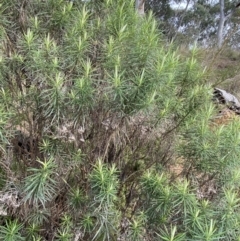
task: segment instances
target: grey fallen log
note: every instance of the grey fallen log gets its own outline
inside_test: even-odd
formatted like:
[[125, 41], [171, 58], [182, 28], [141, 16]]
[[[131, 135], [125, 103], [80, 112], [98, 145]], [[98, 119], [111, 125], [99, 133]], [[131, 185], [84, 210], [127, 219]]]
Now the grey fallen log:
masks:
[[237, 98], [233, 95], [224, 90], [218, 88], [214, 88], [213, 97], [214, 101], [217, 101], [218, 103], [225, 104], [227, 105], [229, 109], [233, 110], [236, 114], [240, 114], [240, 103]]

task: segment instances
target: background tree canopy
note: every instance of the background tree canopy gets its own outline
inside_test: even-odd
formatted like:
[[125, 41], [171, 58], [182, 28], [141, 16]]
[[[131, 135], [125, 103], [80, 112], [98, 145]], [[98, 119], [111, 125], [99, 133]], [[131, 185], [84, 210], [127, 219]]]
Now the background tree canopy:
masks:
[[[153, 1], [146, 3], [148, 9], [154, 7], [154, 12], [146, 11], [145, 16], [140, 16], [135, 9], [135, 2], [122, 0], [82, 1], [48, 0], [14, 1], [2, 0], [0, 7], [1, 14], [0, 23], [0, 173], [0, 240], [25, 240], [126, 240], [130, 241], [145, 240], [193, 240], [239, 240], [239, 201], [240, 157], [239, 119], [229, 110], [226, 115], [217, 114], [222, 107], [212, 103], [212, 87], [222, 81], [220, 75], [227, 76], [226, 72], [214, 69], [219, 52], [207, 51], [207, 60], [203, 59], [204, 50], [195, 48], [190, 51], [177, 46], [178, 41], [170, 43], [164, 34], [165, 29], [159, 30], [159, 20], [174, 19], [174, 11], [168, 2], [161, 1], [161, 9], [155, 10], [157, 2]], [[169, 26], [182, 25], [168, 21]], [[188, 11], [187, 16], [197, 21]], [[155, 18], [158, 13], [163, 16]]]
[[[206, 47], [215, 45], [219, 38], [223, 39], [221, 42], [227, 39], [227, 43], [238, 48], [239, 36], [238, 30], [239, 18], [239, 9], [235, 7], [239, 1], [224, 1], [226, 0], [212, 1], [201, 0], [193, 1], [169, 1], [147, 0], [146, 3], [146, 11], [152, 10], [154, 14], [157, 18], [161, 29], [171, 40], [173, 38], [181, 43], [187, 43], [191, 44], [194, 42]], [[223, 30], [217, 38], [217, 33], [221, 27], [218, 25], [221, 19], [223, 22]], [[220, 8], [221, 4], [223, 8], [223, 15], [221, 15]], [[220, 46], [224, 43], [218, 45]]]

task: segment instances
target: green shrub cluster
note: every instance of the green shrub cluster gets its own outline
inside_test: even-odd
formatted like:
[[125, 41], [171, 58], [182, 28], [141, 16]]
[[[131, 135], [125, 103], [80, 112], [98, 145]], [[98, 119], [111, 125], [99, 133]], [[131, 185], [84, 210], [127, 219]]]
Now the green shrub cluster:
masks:
[[[15, 240], [127, 240], [131, 241], [144, 240], [188, 241], [240, 240], [239, 227], [239, 150], [239, 120], [231, 120], [229, 125], [216, 126], [212, 117], [218, 112], [211, 102], [211, 88], [206, 84], [207, 78], [204, 70], [196, 60], [198, 52], [195, 47], [188, 57], [179, 54], [175, 46], [164, 40], [151, 13], [142, 18], [134, 10], [134, 1], [112, 0], [93, 1], [39, 0], [22, 1], [16, 0], [3, 0], [0, 5], [0, 145], [1, 149], [0, 170], [1, 175], [0, 208], [0, 240]], [[177, 178], [174, 169], [178, 165], [180, 169]]]

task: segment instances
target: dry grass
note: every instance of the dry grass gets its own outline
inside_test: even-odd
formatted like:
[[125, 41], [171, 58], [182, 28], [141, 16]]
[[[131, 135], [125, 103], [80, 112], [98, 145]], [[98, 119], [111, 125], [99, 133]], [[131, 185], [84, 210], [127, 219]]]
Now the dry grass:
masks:
[[215, 116], [210, 124], [211, 127], [216, 127], [229, 124], [234, 118], [236, 118], [237, 114], [236, 116], [235, 112], [227, 108], [225, 108], [221, 110], [217, 116]]

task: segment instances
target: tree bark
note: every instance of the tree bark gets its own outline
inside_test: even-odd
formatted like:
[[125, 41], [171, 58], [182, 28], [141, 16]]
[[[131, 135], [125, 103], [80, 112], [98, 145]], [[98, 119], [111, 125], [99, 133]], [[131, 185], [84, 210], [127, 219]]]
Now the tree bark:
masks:
[[145, 12], [144, 11], [145, 0], [136, 0], [135, 3], [135, 8], [140, 16], [144, 16]]
[[224, 25], [226, 18], [224, 12], [224, 0], [219, 0], [220, 8], [220, 18], [218, 27], [217, 36], [217, 43], [219, 49], [222, 46], [223, 42], [223, 33]]

